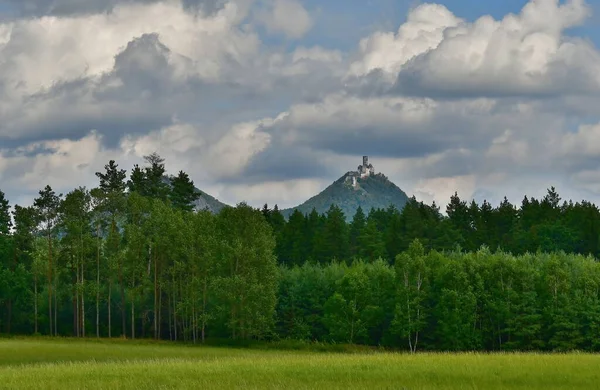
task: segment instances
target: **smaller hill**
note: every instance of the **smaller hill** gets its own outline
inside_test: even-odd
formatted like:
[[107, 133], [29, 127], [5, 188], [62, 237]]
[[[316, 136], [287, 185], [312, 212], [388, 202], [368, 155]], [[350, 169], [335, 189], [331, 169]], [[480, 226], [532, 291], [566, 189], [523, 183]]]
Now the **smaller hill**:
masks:
[[196, 188], [196, 192], [200, 193], [200, 197], [195, 203], [195, 210], [199, 211], [207, 209], [211, 212], [215, 214], [220, 212], [224, 208], [228, 206], [227, 204], [221, 202], [207, 193], [201, 191]]
[[[297, 209], [303, 214], [307, 214], [311, 212], [313, 208], [319, 213], [326, 213], [332, 204], [334, 204], [341, 208], [345, 215], [347, 220], [351, 220], [360, 205], [366, 214], [373, 208], [377, 209], [381, 208], [385, 209], [393, 205], [399, 210], [405, 206], [409, 199], [405, 192], [403, 191], [384, 175], [380, 173], [376, 174], [372, 172], [364, 177], [357, 176], [355, 172], [348, 172], [320, 193], [298, 206], [293, 208], [282, 210], [282, 214], [287, 218]], [[356, 185], [352, 182], [356, 179]]]
[[[195, 192], [201, 195], [194, 203], [194, 209], [197, 211], [208, 209], [211, 212], [215, 214], [219, 213], [223, 208], [229, 206], [226, 204], [221, 202], [212, 196], [202, 191], [195, 187]], [[168, 176], [164, 176], [163, 181], [170, 186], [171, 184], [171, 180]]]

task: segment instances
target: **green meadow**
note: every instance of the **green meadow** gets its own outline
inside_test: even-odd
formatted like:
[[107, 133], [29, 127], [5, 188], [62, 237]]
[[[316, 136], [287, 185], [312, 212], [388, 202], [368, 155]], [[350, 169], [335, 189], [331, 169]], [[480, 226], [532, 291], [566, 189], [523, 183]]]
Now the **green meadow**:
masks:
[[44, 339], [0, 339], [0, 388], [13, 389], [145, 389], [153, 388], [172, 389], [230, 389], [234, 388], [287, 389], [502, 389], [585, 389], [598, 388], [600, 381], [600, 355], [586, 354], [497, 354], [462, 353], [458, 354], [429, 353], [407, 354], [371, 351], [339, 352], [291, 351], [264, 349], [221, 348], [148, 342]]

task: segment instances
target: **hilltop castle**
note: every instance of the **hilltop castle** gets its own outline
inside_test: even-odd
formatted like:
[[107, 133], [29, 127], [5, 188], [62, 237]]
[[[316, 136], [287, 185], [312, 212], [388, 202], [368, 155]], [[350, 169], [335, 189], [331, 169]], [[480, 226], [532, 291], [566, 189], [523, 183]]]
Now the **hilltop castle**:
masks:
[[375, 173], [375, 171], [373, 165], [368, 162], [368, 156], [363, 156], [363, 164], [358, 166], [358, 173], [361, 178], [368, 176]]
[[371, 174], [375, 174], [375, 170], [373, 165], [368, 162], [368, 156], [363, 156], [363, 164], [358, 166], [357, 171], [349, 171], [347, 177], [352, 179], [352, 185], [355, 189], [357, 186], [357, 177], [364, 178], [370, 176]]

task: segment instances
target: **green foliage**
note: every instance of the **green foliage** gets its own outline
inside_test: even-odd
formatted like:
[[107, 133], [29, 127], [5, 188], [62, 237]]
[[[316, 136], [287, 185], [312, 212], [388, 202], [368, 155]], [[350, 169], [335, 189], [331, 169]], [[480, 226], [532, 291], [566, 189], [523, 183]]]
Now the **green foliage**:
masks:
[[218, 233], [222, 241], [219, 263], [221, 276], [216, 279], [214, 285], [226, 311], [227, 325], [231, 333], [231, 338], [259, 338], [267, 336], [273, 327], [276, 298], [277, 282], [277, 263], [274, 255], [275, 241], [272, 231], [260, 212], [244, 204], [240, 204], [235, 208], [226, 208], [218, 216], [217, 223]]
[[192, 211], [194, 208], [194, 202], [201, 196], [194, 187], [194, 183], [184, 171], [180, 171], [177, 176], [171, 178], [171, 191], [169, 198], [173, 206], [174, 207], [186, 211]]
[[10, 214], [10, 210], [9, 201], [5, 198], [5, 194], [0, 190], [0, 236], [9, 236], [12, 225]]
[[[370, 208], [367, 216], [359, 206], [350, 223], [342, 207], [331, 203], [321, 215], [315, 207], [308, 215], [296, 209], [287, 222], [277, 206], [258, 210], [245, 204], [224, 208], [219, 214], [192, 210], [199, 201], [191, 179], [183, 172], [167, 180], [163, 159], [155, 154], [147, 157], [148, 167], [133, 169], [126, 193], [125, 174], [113, 160], [106, 166], [97, 189], [76, 188], [62, 200], [48, 185], [30, 208], [14, 206], [12, 227], [8, 203], [0, 192], [0, 318], [0, 329], [8, 333], [62, 335], [150, 338], [200, 343], [212, 338], [244, 344], [254, 340], [295, 340], [384, 346], [410, 351], [600, 350], [600, 268], [597, 262], [600, 226], [600, 211], [589, 202], [563, 203], [553, 187], [542, 200], [525, 197], [519, 210], [505, 199], [498, 207], [462, 200], [454, 193], [443, 217], [435, 203], [429, 206], [411, 197], [403, 207]], [[373, 176], [360, 182], [360, 188], [387, 184], [381, 177]]]

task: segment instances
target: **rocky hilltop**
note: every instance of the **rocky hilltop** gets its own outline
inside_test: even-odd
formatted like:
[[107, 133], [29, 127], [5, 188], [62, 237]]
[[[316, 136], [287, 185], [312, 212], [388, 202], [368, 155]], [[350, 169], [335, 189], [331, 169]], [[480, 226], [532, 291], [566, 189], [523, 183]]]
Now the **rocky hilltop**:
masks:
[[333, 203], [342, 209], [348, 220], [352, 218], [359, 206], [367, 213], [373, 208], [387, 208], [392, 205], [401, 210], [408, 201], [408, 195], [381, 173], [376, 174], [373, 165], [369, 164], [368, 157], [364, 156], [362, 165], [355, 171], [348, 172], [330, 185], [320, 193], [296, 207], [282, 210], [283, 215], [287, 218], [297, 209], [304, 214], [310, 213], [314, 207], [318, 213], [326, 213]]

